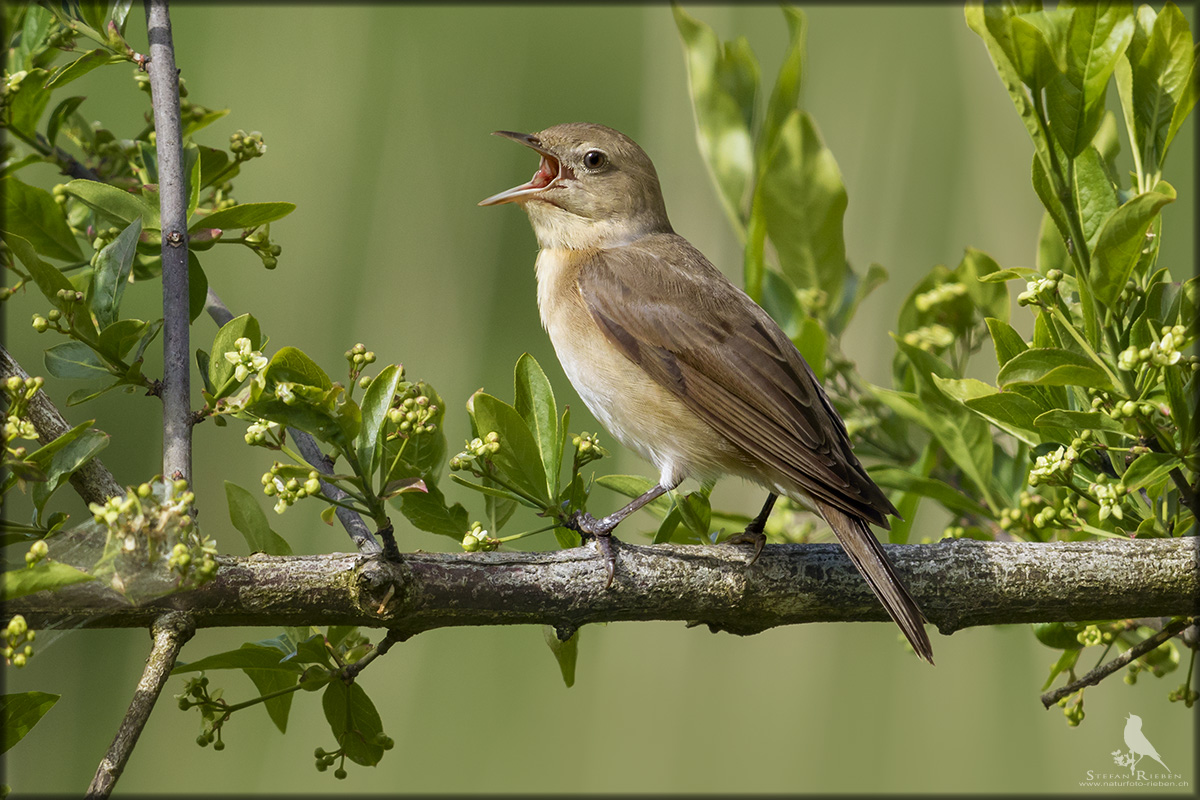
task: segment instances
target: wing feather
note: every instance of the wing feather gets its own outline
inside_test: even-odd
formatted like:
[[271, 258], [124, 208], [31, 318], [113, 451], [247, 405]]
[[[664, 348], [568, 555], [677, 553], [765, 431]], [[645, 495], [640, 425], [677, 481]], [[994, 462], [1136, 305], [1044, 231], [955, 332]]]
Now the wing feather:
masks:
[[[887, 527], [886, 516], [897, 512], [854, 457], [844, 425], [795, 346], [762, 309], [721, 275], [696, 249], [675, 234], [653, 234], [628, 245], [598, 252], [578, 272], [578, 287], [584, 303], [610, 342], [746, 455], [748, 462], [763, 464], [780, 478], [826, 504]], [[668, 271], [654, 261], [672, 264]]]

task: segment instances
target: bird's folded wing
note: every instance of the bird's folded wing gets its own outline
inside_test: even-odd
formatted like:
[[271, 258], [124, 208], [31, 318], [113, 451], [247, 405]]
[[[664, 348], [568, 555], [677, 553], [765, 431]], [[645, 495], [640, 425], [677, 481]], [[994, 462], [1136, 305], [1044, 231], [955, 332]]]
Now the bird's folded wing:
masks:
[[810, 369], [788, 338], [762, 309], [729, 282], [695, 248], [676, 235], [649, 236], [624, 247], [605, 250], [581, 266], [577, 281], [582, 299], [606, 336], [630, 359], [756, 462], [824, 502], [887, 527], [886, 515], [896, 513], [894, 507], [867, 476], [851, 452], [845, 428]]

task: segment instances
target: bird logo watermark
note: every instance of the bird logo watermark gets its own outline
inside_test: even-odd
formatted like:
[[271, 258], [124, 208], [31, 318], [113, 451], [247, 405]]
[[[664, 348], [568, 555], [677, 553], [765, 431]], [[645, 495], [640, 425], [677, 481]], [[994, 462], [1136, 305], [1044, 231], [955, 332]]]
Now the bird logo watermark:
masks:
[[1087, 770], [1086, 779], [1079, 781], [1079, 786], [1098, 787], [1186, 787], [1190, 784], [1167, 766], [1164, 759], [1143, 731], [1142, 719], [1138, 715], [1130, 713], [1126, 715], [1123, 737], [1126, 748], [1112, 751], [1111, 756], [1119, 771], [1097, 770]]

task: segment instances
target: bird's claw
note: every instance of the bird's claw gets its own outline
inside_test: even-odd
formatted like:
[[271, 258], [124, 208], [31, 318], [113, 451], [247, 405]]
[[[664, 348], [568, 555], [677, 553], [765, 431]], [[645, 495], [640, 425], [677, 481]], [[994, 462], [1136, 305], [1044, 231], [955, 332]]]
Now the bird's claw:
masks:
[[615, 573], [616, 555], [613, 543], [615, 540], [611, 533], [613, 525], [607, 524], [605, 519], [598, 520], [588, 513], [581, 511], [576, 511], [567, 521], [566, 527], [574, 530], [580, 534], [582, 539], [586, 541], [590, 538], [595, 540], [600, 554], [605, 560], [605, 566], [607, 577], [605, 584], [606, 589], [612, 585]]
[[732, 536], [725, 540], [724, 544], [734, 545], [741, 544], [754, 544], [753, 554], [746, 566], [752, 565], [757, 559], [761, 553], [766, 543], [766, 536], [761, 532], [748, 530]]

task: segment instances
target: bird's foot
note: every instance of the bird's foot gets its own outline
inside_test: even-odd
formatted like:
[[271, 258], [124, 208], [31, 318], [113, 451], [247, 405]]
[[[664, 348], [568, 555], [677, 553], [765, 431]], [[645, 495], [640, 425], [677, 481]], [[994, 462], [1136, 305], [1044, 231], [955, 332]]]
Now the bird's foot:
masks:
[[766, 535], [760, 531], [756, 531], [748, 529], [741, 533], [733, 535], [723, 542], [728, 545], [751, 544], [754, 546], [753, 553], [747, 566], [752, 565], [757, 559], [761, 553], [766, 542]]
[[605, 562], [607, 577], [605, 585], [606, 589], [610, 587], [613, 581], [615, 573], [616, 555], [614, 544], [616, 540], [612, 535], [612, 530], [616, 527], [616, 523], [608, 518], [597, 519], [586, 512], [577, 511], [568, 520], [565, 526], [578, 532], [585, 543], [590, 538], [595, 540], [598, 549]]

